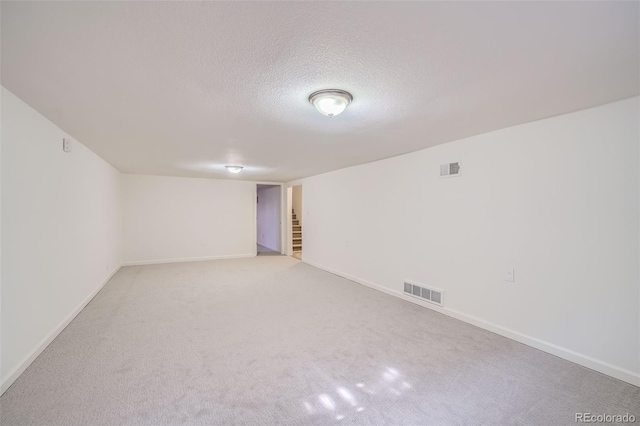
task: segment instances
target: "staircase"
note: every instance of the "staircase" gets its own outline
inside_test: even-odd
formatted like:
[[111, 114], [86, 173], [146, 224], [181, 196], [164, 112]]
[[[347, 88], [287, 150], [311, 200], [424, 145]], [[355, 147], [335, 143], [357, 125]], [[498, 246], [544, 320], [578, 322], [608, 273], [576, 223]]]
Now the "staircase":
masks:
[[302, 250], [302, 227], [299, 220], [296, 215], [295, 210], [292, 209], [292, 249], [294, 253], [300, 253]]

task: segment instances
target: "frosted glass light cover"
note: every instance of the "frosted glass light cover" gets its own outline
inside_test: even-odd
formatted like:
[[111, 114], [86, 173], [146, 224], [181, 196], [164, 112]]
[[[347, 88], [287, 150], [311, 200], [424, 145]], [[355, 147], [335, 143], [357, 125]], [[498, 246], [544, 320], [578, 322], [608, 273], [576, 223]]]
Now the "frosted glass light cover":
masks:
[[328, 90], [323, 90], [315, 92], [309, 96], [309, 100], [319, 112], [331, 118], [336, 115], [342, 113], [353, 99], [352, 95], [345, 91], [332, 89]]
[[235, 166], [227, 165], [229, 166], [225, 166], [229, 172], [234, 173], [239, 173], [244, 168], [241, 166]]

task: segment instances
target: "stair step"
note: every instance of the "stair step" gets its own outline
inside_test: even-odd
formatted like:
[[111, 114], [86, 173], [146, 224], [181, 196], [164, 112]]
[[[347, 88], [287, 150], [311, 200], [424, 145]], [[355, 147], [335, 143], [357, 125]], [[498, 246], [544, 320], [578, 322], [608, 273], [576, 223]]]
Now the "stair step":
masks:
[[301, 229], [301, 225], [294, 225], [293, 228], [293, 232], [299, 232], [303, 231]]
[[293, 220], [292, 223], [294, 226], [298, 226], [299, 224], [299, 220]]

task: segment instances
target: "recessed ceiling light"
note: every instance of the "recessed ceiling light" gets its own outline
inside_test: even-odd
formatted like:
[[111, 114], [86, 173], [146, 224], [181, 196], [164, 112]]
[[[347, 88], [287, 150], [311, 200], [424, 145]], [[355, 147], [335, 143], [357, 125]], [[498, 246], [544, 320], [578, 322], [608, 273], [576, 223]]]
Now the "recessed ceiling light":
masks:
[[224, 167], [226, 167], [228, 171], [235, 174], [240, 172], [241, 170], [242, 172], [243, 167], [241, 166], [228, 165]]
[[309, 98], [309, 102], [312, 103], [319, 112], [331, 118], [336, 115], [342, 113], [353, 99], [352, 95], [346, 91], [334, 89], [329, 89], [325, 90], [322, 90], [312, 93]]

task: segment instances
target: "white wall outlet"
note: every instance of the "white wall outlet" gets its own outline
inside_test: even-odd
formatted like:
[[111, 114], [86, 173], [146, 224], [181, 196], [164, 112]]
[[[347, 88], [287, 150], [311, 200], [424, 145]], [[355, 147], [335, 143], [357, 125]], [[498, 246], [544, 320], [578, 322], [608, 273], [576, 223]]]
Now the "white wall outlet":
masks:
[[72, 148], [71, 144], [71, 140], [66, 138], [63, 138], [63, 151], [69, 153], [67, 152], [71, 152]]
[[506, 271], [505, 281], [511, 282], [515, 282], [515, 280], [514, 269], [510, 269]]

